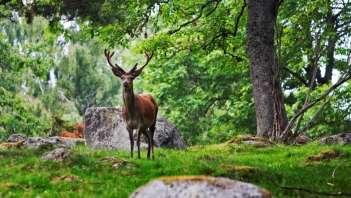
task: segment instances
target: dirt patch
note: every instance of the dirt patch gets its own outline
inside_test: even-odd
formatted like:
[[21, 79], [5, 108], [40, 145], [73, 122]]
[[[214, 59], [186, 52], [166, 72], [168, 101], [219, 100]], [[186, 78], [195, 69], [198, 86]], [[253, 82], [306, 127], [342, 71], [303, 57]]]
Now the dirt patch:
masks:
[[315, 155], [309, 156], [306, 161], [308, 162], [312, 162], [327, 161], [338, 158], [342, 156], [342, 153], [336, 150], [332, 149], [333, 150], [328, 150], [322, 151], [319, 153]]
[[199, 159], [197, 160], [212, 162], [217, 161], [221, 158], [220, 157], [212, 155], [206, 154], [197, 158]]
[[221, 164], [220, 166], [224, 171], [229, 172], [247, 173], [253, 173], [258, 171], [258, 169], [254, 167], [248, 166], [232, 165], [225, 164]]
[[6, 182], [4, 183], [0, 183], [0, 189], [4, 189], [2, 190], [7, 189], [16, 188], [18, 185], [14, 183]]
[[105, 157], [101, 159], [101, 162], [106, 165], [109, 165], [116, 169], [124, 167], [125, 168], [130, 168], [134, 167], [134, 163], [133, 165], [132, 163], [122, 159], [114, 157], [110, 156], [112, 157]]
[[249, 166], [237, 165], [225, 164], [221, 164], [220, 166], [220, 170], [217, 172], [218, 176], [240, 179], [244, 180], [248, 178], [254, 178], [260, 174], [260, 172], [258, 168]]
[[54, 183], [63, 182], [73, 182], [80, 181], [80, 178], [78, 176], [74, 175], [64, 175], [62, 176], [57, 176], [53, 177], [51, 181]]
[[9, 142], [1, 143], [0, 145], [0, 149], [6, 150], [7, 149], [15, 148], [19, 148], [23, 146], [25, 142], [26, 141], [21, 141], [17, 142]]

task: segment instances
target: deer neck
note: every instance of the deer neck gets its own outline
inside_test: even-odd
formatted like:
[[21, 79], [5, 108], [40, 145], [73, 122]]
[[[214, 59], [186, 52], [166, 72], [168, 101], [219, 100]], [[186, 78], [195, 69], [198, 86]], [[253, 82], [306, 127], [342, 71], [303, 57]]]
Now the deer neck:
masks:
[[135, 105], [135, 96], [133, 90], [133, 88], [127, 89], [128, 88], [123, 88], [123, 95], [124, 107], [129, 119], [132, 119], [136, 117], [135, 110], [136, 106]]

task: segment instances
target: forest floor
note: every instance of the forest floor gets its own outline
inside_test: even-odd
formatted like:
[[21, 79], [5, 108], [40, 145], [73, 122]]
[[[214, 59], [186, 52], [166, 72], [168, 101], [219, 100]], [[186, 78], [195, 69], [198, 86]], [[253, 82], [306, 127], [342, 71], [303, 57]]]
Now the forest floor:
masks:
[[154, 178], [162, 176], [183, 175], [206, 175], [226, 177], [252, 183], [265, 188], [272, 192], [275, 197], [318, 197], [324, 194], [337, 194], [341, 192], [346, 195], [351, 193], [351, 146], [327, 146], [314, 143], [302, 146], [286, 146], [278, 145], [262, 148], [256, 148], [252, 146], [232, 143], [224, 143], [222, 144], [190, 147], [186, 150], [155, 149], [155, 160], [147, 160], [145, 151], [142, 155], [143, 159], [130, 159], [128, 152], [123, 152], [100, 150], [92, 150], [84, 146], [79, 146], [73, 149], [70, 157], [62, 162], [45, 161], [40, 158], [44, 151], [23, 149], [0, 150], [0, 197], [126, 197], [137, 188]]

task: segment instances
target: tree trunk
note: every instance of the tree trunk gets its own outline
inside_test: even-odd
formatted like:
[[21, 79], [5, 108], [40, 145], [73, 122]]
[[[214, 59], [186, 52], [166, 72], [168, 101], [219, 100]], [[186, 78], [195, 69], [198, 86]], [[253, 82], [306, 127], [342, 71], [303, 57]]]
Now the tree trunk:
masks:
[[332, 79], [332, 73], [333, 69], [335, 66], [335, 59], [334, 54], [336, 49], [337, 35], [337, 30], [336, 26], [337, 21], [337, 17], [333, 14], [331, 5], [330, 4], [328, 13], [326, 18], [326, 22], [327, 26], [326, 30], [329, 34], [327, 43], [326, 54], [326, 67], [324, 76], [323, 78], [320, 70], [319, 70], [317, 75], [317, 79], [319, 84], [323, 84], [330, 83]]
[[289, 134], [282, 134], [288, 123], [279, 76], [279, 68], [274, 47], [274, 27], [276, 20], [279, 4], [279, 0], [248, 0], [248, 39], [247, 48], [250, 61], [251, 76], [256, 113], [257, 129], [257, 135], [276, 140], [285, 140]]

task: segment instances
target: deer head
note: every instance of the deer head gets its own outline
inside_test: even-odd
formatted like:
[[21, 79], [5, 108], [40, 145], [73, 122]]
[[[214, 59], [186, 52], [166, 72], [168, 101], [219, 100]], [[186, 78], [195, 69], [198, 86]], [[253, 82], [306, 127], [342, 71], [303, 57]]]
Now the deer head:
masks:
[[111, 58], [113, 57], [114, 53], [113, 51], [111, 54], [111, 52], [105, 49], [104, 54], [105, 52], [105, 56], [111, 68], [111, 69], [115, 76], [119, 77], [122, 81], [123, 87], [126, 89], [132, 89], [133, 84], [133, 80], [138, 76], [139, 76], [144, 68], [149, 62], [153, 56], [153, 53], [150, 54], [145, 52], [146, 62], [142, 67], [138, 68], [138, 63], [137, 63], [127, 72], [121, 67], [117, 64], [113, 64]]

